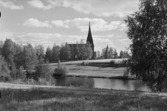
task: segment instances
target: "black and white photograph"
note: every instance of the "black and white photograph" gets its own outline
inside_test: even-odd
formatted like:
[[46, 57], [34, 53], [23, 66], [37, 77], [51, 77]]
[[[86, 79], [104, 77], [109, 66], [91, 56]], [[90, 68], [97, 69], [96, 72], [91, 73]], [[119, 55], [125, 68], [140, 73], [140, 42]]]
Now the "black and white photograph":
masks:
[[167, 0], [0, 0], [0, 111], [167, 111]]

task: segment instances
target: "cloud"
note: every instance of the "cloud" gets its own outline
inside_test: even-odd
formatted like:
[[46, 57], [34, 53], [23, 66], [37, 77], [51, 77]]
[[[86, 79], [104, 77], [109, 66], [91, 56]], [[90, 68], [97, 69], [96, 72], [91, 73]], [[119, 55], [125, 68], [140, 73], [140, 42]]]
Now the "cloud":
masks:
[[[49, 45], [51, 48], [54, 44], [59, 45], [60, 45], [67, 42], [70, 43], [74, 43], [79, 42], [83, 39], [85, 43], [87, 35], [69, 35], [57, 33], [14, 33], [7, 31], [0, 33], [0, 40], [6, 41], [5, 40], [6, 38], [11, 39], [15, 42], [21, 44], [26, 45], [28, 43], [32, 44], [33, 46], [38, 45], [43, 45], [46, 49]], [[106, 47], [107, 44], [112, 47], [115, 47], [114, 43], [112, 41], [112, 37], [115, 35], [102, 35], [104, 36], [97, 35], [93, 35], [94, 42], [95, 46], [95, 50], [100, 50], [100, 52], [102, 48]]]
[[62, 27], [69, 28], [68, 23], [66, 21], [58, 20], [54, 20], [56, 21], [52, 21], [52, 25], [53, 24], [58, 27]]
[[52, 25], [53, 24], [58, 27], [62, 27], [69, 28], [76, 27], [80, 29], [82, 31], [87, 31], [88, 29], [88, 25], [89, 21], [91, 21], [91, 25], [92, 31], [108, 31], [117, 29], [120, 30], [124, 30], [126, 29], [126, 25], [120, 21], [114, 21], [108, 22], [102, 19], [98, 18], [94, 18], [90, 20], [89, 18], [76, 18], [72, 20], [64, 20], [66, 21], [58, 20], [52, 21]]
[[48, 10], [52, 8], [52, 6], [50, 5], [44, 5], [44, 3], [40, 0], [30, 0], [32, 1], [28, 1], [28, 4], [33, 7], [41, 9]]
[[[33, 0], [33, 3], [36, 8], [40, 8], [45, 7], [42, 9], [50, 9], [54, 7], [62, 7], [71, 8], [79, 12], [81, 12], [87, 14], [93, 14], [97, 16], [107, 16], [105, 17], [113, 16], [124, 17], [129, 14], [130, 14], [138, 9], [139, 0], [47, 0], [47, 3], [50, 4], [46, 6], [39, 0]], [[40, 3], [35, 3], [38, 2]]]
[[[19, 42], [19, 43], [26, 44], [28, 43], [26, 42], [33, 44], [33, 45], [37, 45], [42, 44], [46, 49], [49, 45], [51, 48], [54, 44], [59, 45], [60, 45], [67, 42], [70, 44], [70, 43], [74, 43], [79, 42], [79, 44], [82, 39], [83, 39], [85, 43], [86, 41], [86, 39], [87, 35], [69, 35], [57, 33], [29, 33], [25, 34], [15, 37], [15, 40]], [[111, 39], [114, 35], [103, 35], [105, 36], [94, 35], [93, 37], [95, 46], [95, 50], [102, 50], [100, 49], [106, 47], [107, 43], [110, 46], [115, 47], [115, 46]]]
[[40, 27], [51, 28], [52, 26], [48, 23], [50, 22], [46, 21], [42, 22], [38, 20], [33, 18], [30, 18], [23, 23], [24, 26], [33, 27]]
[[132, 13], [138, 9], [139, 0], [46, 0], [45, 3], [40, 0], [32, 0], [28, 2], [30, 5], [36, 8], [44, 9], [45, 10], [50, 9], [56, 7], [62, 7], [71, 8], [79, 12], [81, 12], [87, 14], [93, 14], [97, 16], [107, 16], [105, 17], [114, 16], [120, 17], [122, 18]]
[[125, 44], [129, 44], [131, 42], [130, 39], [120, 39], [119, 41]]
[[2, 31], [4, 32], [0, 32], [0, 40], [4, 41], [6, 38], [11, 39], [13, 37], [13, 33], [9, 31]]
[[0, 6], [3, 6], [4, 8], [8, 8], [12, 10], [19, 10], [25, 8], [21, 5], [17, 5], [12, 2], [12, 0], [0, 0]]

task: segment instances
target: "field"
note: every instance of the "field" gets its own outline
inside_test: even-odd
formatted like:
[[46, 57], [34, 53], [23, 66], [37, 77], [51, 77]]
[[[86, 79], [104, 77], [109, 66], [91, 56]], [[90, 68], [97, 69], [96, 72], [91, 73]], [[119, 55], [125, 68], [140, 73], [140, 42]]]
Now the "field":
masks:
[[[66, 62], [62, 62], [61, 65], [66, 67], [68, 70], [68, 74], [66, 75], [71, 76], [78, 76], [95, 77], [106, 77], [106, 78], [119, 76], [123, 76], [125, 69], [124, 67], [103, 67], [103, 65], [101, 66], [94, 66], [84, 65], [80, 65], [84, 62], [86, 64], [92, 63], [95, 64], [109, 64], [111, 60], [115, 61], [117, 63], [123, 60], [124, 59], [103, 59], [101, 60], [88, 60], [78, 61]], [[57, 67], [57, 63], [51, 63], [53, 64], [49, 64], [52, 69], [52, 70]]]
[[167, 96], [162, 96], [156, 95], [146, 94], [143, 92], [130, 92], [126, 91], [106, 90], [101, 90], [93, 89], [95, 90], [85, 89], [67, 89], [61, 88], [63, 89], [56, 88], [58, 89], [48, 88], [43, 88], [38, 89], [1, 89], [0, 107], [1, 111], [166, 111], [167, 109]]

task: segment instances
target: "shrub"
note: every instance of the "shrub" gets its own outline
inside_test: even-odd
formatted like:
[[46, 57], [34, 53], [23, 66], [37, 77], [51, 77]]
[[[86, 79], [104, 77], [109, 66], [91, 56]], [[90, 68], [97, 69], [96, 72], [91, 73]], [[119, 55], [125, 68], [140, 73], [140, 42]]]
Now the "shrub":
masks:
[[110, 62], [110, 66], [115, 66], [115, 64], [116, 64], [114, 60], [113, 60], [111, 61]]
[[62, 77], [66, 76], [66, 75], [68, 72], [66, 67], [62, 67], [60, 63], [60, 62], [59, 60], [57, 67], [58, 68], [55, 68], [53, 75], [55, 77]]
[[67, 68], [65, 67], [58, 67], [60, 68], [55, 68], [53, 76], [55, 76], [53, 77], [59, 76], [63, 77], [66, 76], [67, 72]]

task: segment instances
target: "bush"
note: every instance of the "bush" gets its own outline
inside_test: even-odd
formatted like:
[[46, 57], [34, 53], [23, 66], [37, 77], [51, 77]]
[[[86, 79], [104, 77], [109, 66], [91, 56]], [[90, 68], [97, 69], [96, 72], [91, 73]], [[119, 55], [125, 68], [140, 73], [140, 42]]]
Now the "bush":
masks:
[[62, 67], [60, 63], [60, 62], [59, 60], [57, 67], [58, 68], [55, 68], [53, 75], [55, 77], [65, 77], [68, 72], [66, 67]]
[[67, 73], [67, 71], [66, 67], [58, 67], [60, 68], [55, 68], [53, 76], [55, 77], [60, 76], [58, 77], [62, 76], [60, 77], [65, 77]]
[[116, 64], [114, 60], [113, 60], [111, 61], [110, 62], [110, 66], [115, 66], [115, 64]]

